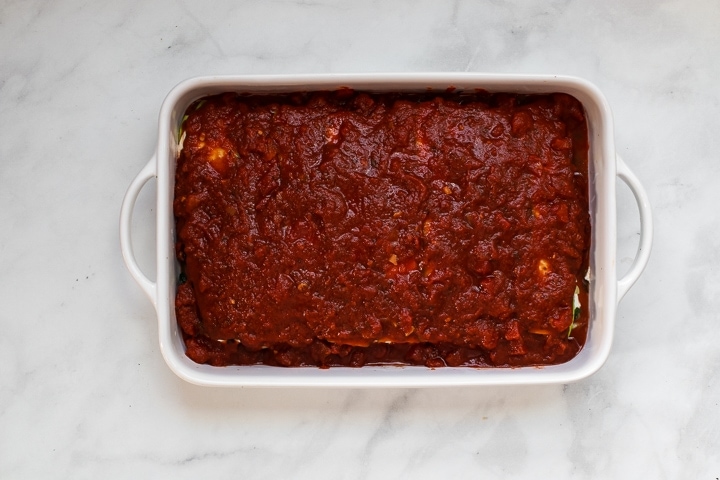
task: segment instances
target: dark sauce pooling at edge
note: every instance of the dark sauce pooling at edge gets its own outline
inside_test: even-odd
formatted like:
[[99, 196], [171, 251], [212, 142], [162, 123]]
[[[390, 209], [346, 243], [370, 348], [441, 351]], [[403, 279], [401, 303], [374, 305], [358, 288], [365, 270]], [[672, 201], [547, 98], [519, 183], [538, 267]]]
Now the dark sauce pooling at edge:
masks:
[[[178, 286], [175, 310], [191, 360], [214, 365], [353, 366], [394, 363], [440, 366], [513, 366], [558, 364], [570, 360], [583, 346], [587, 331], [587, 272], [590, 237], [587, 190], [587, 127], [581, 103], [568, 95], [458, 94], [373, 94], [345, 91], [262, 96], [228, 94], [209, 97], [189, 107], [183, 127], [185, 136], [176, 171], [174, 210], [177, 224], [177, 254], [185, 276]], [[574, 320], [573, 297], [578, 286], [582, 310]]]

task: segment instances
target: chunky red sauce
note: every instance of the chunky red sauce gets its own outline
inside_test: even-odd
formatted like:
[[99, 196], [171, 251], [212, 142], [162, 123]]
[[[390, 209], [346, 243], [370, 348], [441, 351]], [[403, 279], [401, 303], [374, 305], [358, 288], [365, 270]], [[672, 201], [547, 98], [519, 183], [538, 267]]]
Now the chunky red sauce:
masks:
[[[207, 98], [190, 107], [184, 126], [185, 136], [177, 167], [174, 208], [177, 224], [177, 255], [183, 269], [176, 299], [176, 312], [190, 358], [199, 363], [332, 366], [401, 363], [438, 367], [446, 365], [509, 366], [558, 364], [575, 356], [584, 343], [587, 329], [587, 288], [583, 278], [587, 270], [590, 235], [587, 190], [587, 128], [581, 104], [568, 95], [523, 96], [506, 94], [442, 95], [367, 94], [347, 91], [266, 96], [226, 94]], [[572, 302], [577, 286], [583, 307], [577, 317]]]

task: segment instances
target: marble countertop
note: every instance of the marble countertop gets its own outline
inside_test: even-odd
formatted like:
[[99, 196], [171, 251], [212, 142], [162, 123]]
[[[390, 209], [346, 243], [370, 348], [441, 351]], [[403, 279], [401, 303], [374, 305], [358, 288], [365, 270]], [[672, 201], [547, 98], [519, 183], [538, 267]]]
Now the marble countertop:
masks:
[[[716, 210], [720, 200], [720, 4], [716, 1], [545, 1], [541, 2], [455, 1], [346, 2], [333, 0], [100, 2], [0, 1], [0, 478], [208, 478], [212, 475], [257, 478], [551, 478], [718, 478], [720, 472], [720, 219]], [[655, 241], [648, 269], [619, 305], [613, 350], [604, 368], [588, 379], [568, 385], [482, 388], [355, 390], [325, 389], [210, 389], [187, 384], [168, 370], [159, 351], [155, 311], [123, 265], [118, 242], [118, 211], [127, 186], [154, 152], [160, 103], [177, 82], [195, 75], [227, 74], [452, 71], [581, 75], [602, 89], [614, 111], [617, 149], [644, 184], [654, 209]], [[639, 238], [639, 214], [629, 189], [618, 182], [618, 264], [621, 272], [631, 264]], [[154, 276], [154, 184], [140, 194], [133, 223], [135, 245], [144, 270]]]

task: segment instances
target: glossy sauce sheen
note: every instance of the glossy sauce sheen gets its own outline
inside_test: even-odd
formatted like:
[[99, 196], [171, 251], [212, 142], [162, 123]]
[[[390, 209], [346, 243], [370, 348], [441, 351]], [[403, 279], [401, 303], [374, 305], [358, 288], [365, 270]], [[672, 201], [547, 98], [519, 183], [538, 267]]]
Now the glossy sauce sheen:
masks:
[[[396, 363], [442, 366], [516, 366], [558, 364], [573, 358], [582, 347], [587, 333], [587, 272], [590, 237], [587, 173], [587, 128], [582, 105], [569, 95], [455, 94], [426, 95], [372, 94], [344, 91], [264, 96], [226, 94], [207, 98], [191, 106], [183, 126], [185, 137], [177, 165], [174, 208], [177, 224], [177, 255], [183, 269], [176, 298], [176, 314], [192, 361], [214, 365], [255, 364], [320, 367]], [[579, 285], [582, 310], [573, 327], [573, 294]]]

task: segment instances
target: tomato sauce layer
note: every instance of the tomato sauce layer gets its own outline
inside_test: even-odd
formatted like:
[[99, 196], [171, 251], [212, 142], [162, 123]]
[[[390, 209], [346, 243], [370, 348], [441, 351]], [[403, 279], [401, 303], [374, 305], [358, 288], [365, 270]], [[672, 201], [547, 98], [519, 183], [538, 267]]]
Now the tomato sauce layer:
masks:
[[183, 267], [176, 298], [176, 314], [191, 360], [214, 365], [253, 364], [321, 367], [394, 363], [439, 366], [515, 366], [559, 364], [573, 358], [583, 346], [587, 331], [587, 273], [590, 241], [587, 128], [582, 104], [569, 95], [461, 94], [373, 94], [342, 90], [269, 96], [228, 94], [205, 98], [188, 108], [176, 174], [174, 208], [177, 225], [177, 257]]

